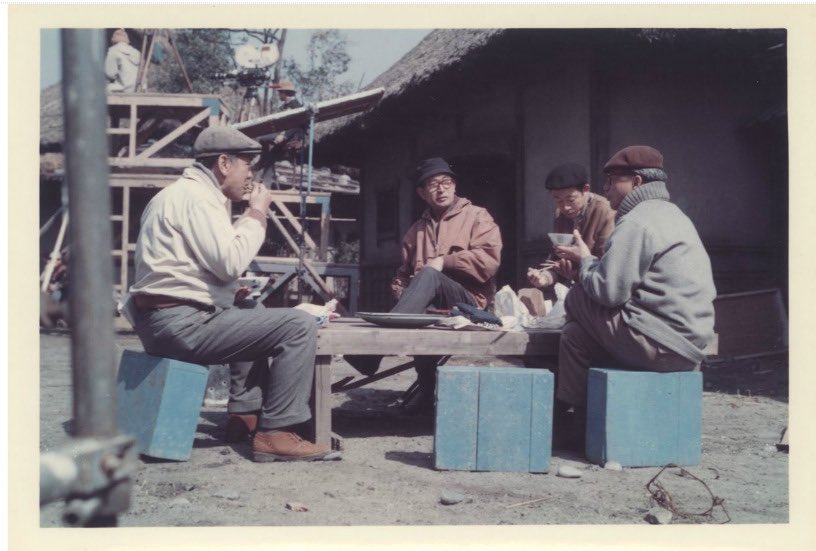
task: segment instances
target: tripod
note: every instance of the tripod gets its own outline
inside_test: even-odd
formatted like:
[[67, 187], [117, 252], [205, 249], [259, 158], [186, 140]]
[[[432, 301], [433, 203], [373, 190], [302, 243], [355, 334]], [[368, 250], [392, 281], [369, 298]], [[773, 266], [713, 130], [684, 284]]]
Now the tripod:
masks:
[[246, 87], [245, 93], [244, 93], [239, 111], [239, 115], [238, 122], [243, 122], [257, 118], [261, 116], [261, 104], [257, 86], [251, 85]]

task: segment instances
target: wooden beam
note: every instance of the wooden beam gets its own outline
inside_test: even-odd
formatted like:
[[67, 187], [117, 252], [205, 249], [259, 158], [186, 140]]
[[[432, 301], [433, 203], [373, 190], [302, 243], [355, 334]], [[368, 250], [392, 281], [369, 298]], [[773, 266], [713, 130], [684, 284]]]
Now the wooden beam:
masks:
[[273, 223], [281, 233], [283, 235], [291, 249], [299, 256], [301, 255], [300, 249], [293, 239], [291, 237], [283, 225], [278, 218], [276, 213], [270, 211], [268, 214], [268, 218], [272, 220]]
[[205, 108], [194, 116], [143, 151], [135, 158], [141, 160], [146, 159], [169, 144], [174, 140], [182, 135], [198, 123], [209, 117], [210, 112], [210, 108]]
[[142, 93], [136, 94], [119, 93], [107, 95], [107, 104], [110, 106], [132, 106], [130, 105], [157, 107], [206, 107], [204, 100], [216, 100], [223, 106], [223, 102], [219, 96], [208, 94], [146, 94]]
[[318, 331], [318, 342], [317, 355], [329, 355], [344, 354], [413, 356], [417, 355], [512, 356], [557, 356], [559, 347], [560, 331], [521, 332], [503, 331], [468, 331], [427, 327], [415, 329], [382, 328], [353, 318], [341, 318], [330, 323], [329, 328]]
[[152, 168], [186, 168], [192, 165], [195, 160], [191, 158], [186, 159], [176, 158], [160, 158], [132, 159], [125, 157], [109, 157], [109, 164], [114, 167], [131, 168], [139, 167]]
[[137, 116], [137, 108], [135, 104], [130, 105], [129, 135], [128, 156], [129, 159], [133, 159], [135, 155], [136, 143], [136, 136], [138, 119]]
[[298, 220], [283, 202], [278, 200], [273, 200], [273, 203], [280, 209], [284, 216], [292, 225], [297, 233], [303, 233], [307, 246], [313, 250], [318, 249], [313, 239], [309, 235], [308, 233], [304, 232], [302, 227]]
[[[248, 136], [252, 138], [271, 133], [307, 125], [310, 119], [310, 111], [308, 107], [297, 108], [235, 124], [233, 126]], [[363, 111], [375, 105], [382, 97], [384, 93], [384, 88], [375, 89], [316, 103], [315, 121], [320, 122]]]

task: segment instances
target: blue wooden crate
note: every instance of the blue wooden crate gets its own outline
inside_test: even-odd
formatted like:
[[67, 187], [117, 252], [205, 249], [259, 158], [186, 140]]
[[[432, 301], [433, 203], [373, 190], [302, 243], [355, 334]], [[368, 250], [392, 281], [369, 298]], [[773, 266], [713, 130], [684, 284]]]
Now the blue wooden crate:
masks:
[[617, 461], [623, 466], [661, 466], [671, 463], [682, 465], [695, 465], [700, 463], [701, 455], [702, 394], [702, 372], [661, 373], [600, 368], [590, 368], [588, 376], [586, 455], [590, 461], [602, 465], [608, 461]]
[[553, 375], [550, 371], [541, 369], [474, 367], [456, 367], [439, 367], [438, 372], [434, 457], [436, 469], [449, 470], [535, 472], [547, 472], [550, 466], [552, 434]]
[[190, 456], [208, 376], [208, 368], [199, 365], [153, 356], [140, 352], [125, 350], [122, 355], [117, 376], [117, 414], [120, 430], [135, 436], [141, 454], [157, 458], [177, 460], [187, 460]]

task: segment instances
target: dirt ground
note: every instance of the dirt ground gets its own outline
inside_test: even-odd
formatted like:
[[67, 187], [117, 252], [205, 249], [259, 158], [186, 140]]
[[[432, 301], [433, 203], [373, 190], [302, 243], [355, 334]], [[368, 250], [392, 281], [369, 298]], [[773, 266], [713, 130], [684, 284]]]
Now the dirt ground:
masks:
[[[119, 527], [186, 526], [412, 525], [643, 524], [651, 505], [646, 483], [660, 471], [656, 468], [625, 468], [621, 471], [606, 470], [577, 456], [555, 451], [548, 474], [437, 471], [433, 467], [433, 424], [429, 418], [408, 417], [391, 405], [413, 381], [411, 370], [365, 387], [334, 395], [333, 428], [344, 440], [343, 459], [329, 462], [253, 464], [249, 444], [226, 445], [220, 435], [227, 416], [225, 408], [202, 408], [192, 456], [186, 463], [141, 459], [134, 483], [130, 509], [119, 517]], [[702, 464], [686, 469], [704, 482], [722, 501], [732, 523], [785, 523], [789, 521], [788, 455], [775, 447], [788, 417], [788, 366], [786, 356], [766, 359], [716, 363], [704, 369]], [[41, 333], [40, 450], [53, 449], [68, 440], [72, 415], [70, 337], [66, 332]], [[703, 512], [713, 503], [704, 485], [672, 468], [659, 477], [680, 511]], [[60, 526], [61, 502], [41, 507], [41, 527]], [[727, 519], [722, 509], [716, 508], [712, 517], [674, 517], [672, 523], [719, 523]], [[120, 333], [116, 337], [117, 353], [125, 349], [142, 350], [137, 337]], [[564, 464], [577, 468], [583, 475], [575, 480], [555, 475]], [[333, 366], [336, 378], [356, 373], [339, 357]], [[458, 494], [462, 501], [449, 506], [439, 502], [443, 494]], [[297, 512], [286, 507], [293, 502], [309, 510]], [[385, 368], [405, 359], [392, 358], [383, 363]], [[453, 358], [452, 363], [465, 364], [473, 360]]]

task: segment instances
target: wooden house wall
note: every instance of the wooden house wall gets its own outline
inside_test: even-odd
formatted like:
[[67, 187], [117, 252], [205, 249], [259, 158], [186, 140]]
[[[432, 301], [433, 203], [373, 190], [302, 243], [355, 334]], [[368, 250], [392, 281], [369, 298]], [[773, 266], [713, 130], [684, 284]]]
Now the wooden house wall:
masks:
[[[379, 125], [377, 131], [362, 135], [363, 271], [362, 305], [384, 310], [392, 306], [387, 284], [399, 262], [399, 239], [421, 211], [408, 172], [418, 159], [436, 155], [465, 161], [482, 158], [496, 162], [513, 174], [486, 183], [476, 179], [460, 182], [459, 193], [490, 209], [500, 193], [511, 194], [518, 207], [512, 228], [502, 227], [506, 243], [502, 262], [512, 264], [515, 287], [523, 286], [525, 269], [548, 252], [546, 233], [552, 226], [555, 208], [543, 183], [547, 173], [560, 162], [573, 161], [585, 164], [590, 172], [592, 190], [602, 194], [603, 180], [601, 168], [610, 155], [625, 145], [650, 144], [664, 152], [672, 198], [694, 222], [712, 259], [718, 291], [726, 293], [777, 286], [787, 291], [787, 149], [785, 116], [760, 116], [775, 104], [784, 106], [784, 75], [770, 75], [753, 53], [746, 53], [743, 45], [707, 43], [696, 50], [672, 47], [605, 48], [596, 44], [574, 44], [570, 49], [541, 44], [533, 59], [498, 67], [495, 63], [470, 66], [468, 76], [451, 77], [451, 85], [437, 84], [427, 102], [416, 102], [416, 94], [398, 111], [400, 119]], [[399, 204], [383, 213], [378, 212], [377, 195], [391, 185]], [[393, 217], [397, 231], [383, 236], [375, 231], [379, 217]], [[488, 72], [492, 77], [470, 87], [461, 83]]]

